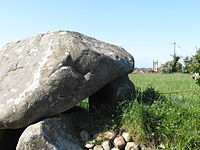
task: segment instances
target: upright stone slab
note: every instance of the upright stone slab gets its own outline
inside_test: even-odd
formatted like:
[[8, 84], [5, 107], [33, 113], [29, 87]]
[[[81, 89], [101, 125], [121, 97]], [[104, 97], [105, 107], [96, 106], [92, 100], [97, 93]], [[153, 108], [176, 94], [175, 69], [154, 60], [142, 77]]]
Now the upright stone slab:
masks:
[[113, 107], [113, 106], [117, 105], [120, 100], [133, 99], [134, 99], [135, 95], [135, 87], [133, 83], [129, 80], [128, 75], [126, 75], [121, 77], [120, 77], [113, 81], [112, 81], [99, 90], [89, 97], [89, 108], [90, 112], [94, 112], [99, 109], [103, 105], [109, 105]]
[[35, 124], [28, 126], [22, 134], [19, 139], [19, 141], [17, 145], [16, 150], [43, 150], [41, 149], [48, 150], [83, 150], [80, 139], [79, 134], [81, 127], [82, 129], [81, 125], [88, 119], [88, 115], [86, 111], [80, 109], [78, 111], [73, 109], [69, 111], [71, 112], [66, 112], [65, 114], [61, 114], [58, 116], [50, 118], [45, 119]]
[[94, 93], [110, 82], [133, 71], [134, 64], [134, 60], [132, 56], [122, 48], [103, 42], [76, 32], [64, 31], [57, 31], [39, 34], [5, 45], [0, 51], [0, 129], [11, 128], [20, 128], [26, 126], [31, 123], [67, 110]]

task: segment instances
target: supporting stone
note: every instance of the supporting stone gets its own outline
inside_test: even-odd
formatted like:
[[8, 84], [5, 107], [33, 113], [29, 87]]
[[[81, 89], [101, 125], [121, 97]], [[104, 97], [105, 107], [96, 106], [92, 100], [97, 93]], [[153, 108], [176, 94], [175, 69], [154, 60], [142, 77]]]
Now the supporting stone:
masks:
[[90, 112], [93, 112], [99, 109], [102, 105], [106, 105], [113, 106], [117, 104], [120, 100], [127, 99], [134, 99], [135, 95], [135, 87], [133, 83], [129, 80], [128, 75], [120, 77], [119, 78], [109, 83], [102, 88], [98, 91], [89, 97], [89, 108]]
[[22, 134], [19, 139], [19, 141], [17, 145], [17, 150], [39, 150], [43, 149], [48, 150], [83, 150], [82, 146], [80, 142], [79, 132], [82, 127], [81, 126], [87, 119], [88, 113], [87, 115], [87, 111], [80, 109], [75, 108], [71, 110], [54, 117], [43, 120], [35, 124], [28, 126]]

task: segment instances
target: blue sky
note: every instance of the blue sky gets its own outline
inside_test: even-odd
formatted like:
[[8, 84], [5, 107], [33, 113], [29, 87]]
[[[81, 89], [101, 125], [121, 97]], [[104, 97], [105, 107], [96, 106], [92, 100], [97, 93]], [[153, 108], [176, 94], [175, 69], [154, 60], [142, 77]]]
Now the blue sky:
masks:
[[173, 42], [177, 42], [177, 54], [183, 56], [195, 54], [195, 47], [200, 47], [200, 9], [200, 0], [128, 0], [0, 0], [0, 47], [9, 42], [15, 41], [33, 34], [50, 31], [59, 30], [70, 30], [79, 32], [113, 44], [115, 44], [123, 47], [134, 56], [136, 63], [136, 67], [152, 67], [152, 63], [153, 59], [163, 63], [171, 59], [170, 54], [173, 54]]

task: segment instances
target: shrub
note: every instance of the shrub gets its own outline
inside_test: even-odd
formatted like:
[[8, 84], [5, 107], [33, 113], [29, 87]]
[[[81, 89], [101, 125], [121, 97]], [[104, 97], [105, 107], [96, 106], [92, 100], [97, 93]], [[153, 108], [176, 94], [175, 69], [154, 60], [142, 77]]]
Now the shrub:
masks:
[[180, 56], [176, 56], [176, 54], [175, 54], [171, 57], [173, 57], [173, 60], [171, 61], [166, 62], [163, 66], [161, 70], [163, 73], [170, 73], [181, 72], [182, 70], [182, 64], [178, 62], [180, 60]]
[[194, 73], [196, 73], [196, 77], [195, 78], [196, 82], [200, 87], [200, 75], [199, 77], [200, 71], [200, 48], [199, 51], [198, 49], [196, 53], [193, 57], [193, 60], [190, 66], [191, 71]]
[[156, 91], [153, 87], [150, 86], [148, 87], [143, 91], [141, 93], [141, 91], [139, 88], [136, 93], [137, 93], [137, 97], [136, 100], [140, 103], [150, 105], [154, 103], [155, 101], [160, 100], [164, 100], [164, 98], [160, 93]]
[[157, 73], [157, 72], [153, 70], [149, 70], [148, 73]]
[[174, 63], [174, 61], [169, 61], [165, 63], [161, 70], [162, 70], [163, 73], [170, 73], [181, 72], [182, 70], [182, 64], [178, 62]]
[[190, 66], [193, 60], [192, 57], [186, 56], [183, 60], [184, 62], [183, 73], [190, 73], [191, 71], [191, 70]]

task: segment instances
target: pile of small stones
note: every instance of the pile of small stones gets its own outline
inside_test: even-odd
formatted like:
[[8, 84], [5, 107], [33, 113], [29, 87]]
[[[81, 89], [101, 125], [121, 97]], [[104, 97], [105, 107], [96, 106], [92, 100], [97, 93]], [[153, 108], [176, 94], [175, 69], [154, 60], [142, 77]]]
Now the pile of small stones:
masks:
[[112, 131], [108, 131], [104, 133], [102, 133], [97, 135], [91, 140], [90, 136], [86, 130], [82, 130], [80, 133], [81, 140], [82, 140], [84, 144], [84, 148], [87, 150], [151, 150], [151, 148], [148, 148], [143, 145], [141, 145], [136, 143], [128, 132], [122, 132], [117, 134], [116, 132]]

